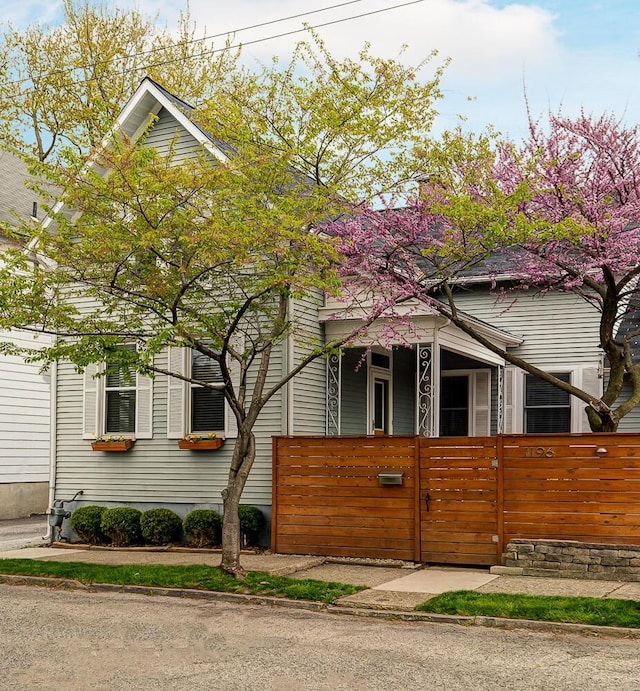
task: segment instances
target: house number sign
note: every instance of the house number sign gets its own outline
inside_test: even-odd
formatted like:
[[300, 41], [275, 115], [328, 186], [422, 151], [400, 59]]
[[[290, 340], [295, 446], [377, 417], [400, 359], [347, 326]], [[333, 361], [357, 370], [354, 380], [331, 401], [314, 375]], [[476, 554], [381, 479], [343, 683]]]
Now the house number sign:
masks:
[[525, 457], [554, 457], [555, 453], [553, 448], [539, 446], [539, 447], [524, 447]]

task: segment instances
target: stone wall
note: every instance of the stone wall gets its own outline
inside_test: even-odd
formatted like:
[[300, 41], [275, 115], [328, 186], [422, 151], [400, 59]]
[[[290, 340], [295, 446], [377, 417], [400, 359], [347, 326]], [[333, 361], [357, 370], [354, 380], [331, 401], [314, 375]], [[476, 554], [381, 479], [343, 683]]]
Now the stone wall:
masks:
[[515, 575], [594, 579], [625, 581], [640, 581], [640, 545], [627, 545], [579, 542], [575, 541], [514, 539], [509, 542], [502, 558], [503, 567], [494, 567], [494, 570]]

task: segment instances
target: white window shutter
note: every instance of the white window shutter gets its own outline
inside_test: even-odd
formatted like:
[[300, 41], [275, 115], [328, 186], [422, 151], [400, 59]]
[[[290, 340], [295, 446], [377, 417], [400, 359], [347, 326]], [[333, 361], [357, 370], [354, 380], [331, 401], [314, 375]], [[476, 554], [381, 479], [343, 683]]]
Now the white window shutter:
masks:
[[[599, 376], [598, 367], [584, 367], [582, 370], [582, 390], [595, 397], [600, 398], [603, 393], [603, 379]], [[575, 399], [573, 400], [580, 404], [581, 412], [581, 429], [576, 431], [590, 432], [590, 426], [582, 402]]]
[[[187, 390], [188, 384], [184, 381], [172, 376], [168, 376], [167, 430], [167, 438], [172, 439], [180, 439], [186, 434], [187, 396]], [[168, 370], [177, 374], [186, 375], [187, 352], [191, 352], [186, 348], [169, 348], [168, 355]]]
[[152, 438], [153, 416], [153, 381], [150, 377], [142, 375], [138, 372], [136, 384], [136, 426], [135, 437], [141, 439], [148, 439]]
[[100, 423], [99, 412], [100, 408], [98, 395], [99, 389], [102, 390], [102, 380], [95, 377], [99, 370], [98, 365], [94, 363], [87, 365], [83, 373], [83, 422], [82, 439], [92, 439], [102, 435], [102, 426]]
[[472, 436], [490, 436], [491, 409], [490, 404], [491, 373], [490, 370], [478, 370], [473, 372], [473, 423]]
[[503, 406], [504, 434], [515, 434], [515, 428], [514, 419], [515, 411], [514, 401], [515, 399], [515, 367], [505, 367], [504, 374]]

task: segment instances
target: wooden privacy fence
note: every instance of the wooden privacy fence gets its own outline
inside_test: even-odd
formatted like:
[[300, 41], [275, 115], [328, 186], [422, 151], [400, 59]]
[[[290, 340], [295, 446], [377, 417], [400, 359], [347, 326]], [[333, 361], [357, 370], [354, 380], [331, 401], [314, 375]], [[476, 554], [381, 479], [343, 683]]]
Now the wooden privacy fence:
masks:
[[[575, 435], [501, 435], [496, 437], [428, 438], [409, 436], [379, 437], [277, 437], [273, 442], [272, 547], [276, 552], [405, 559], [425, 562], [488, 565], [499, 563], [504, 544], [514, 538], [575, 540], [589, 542], [640, 544], [640, 434]], [[401, 484], [383, 484], [387, 473], [402, 474]]]

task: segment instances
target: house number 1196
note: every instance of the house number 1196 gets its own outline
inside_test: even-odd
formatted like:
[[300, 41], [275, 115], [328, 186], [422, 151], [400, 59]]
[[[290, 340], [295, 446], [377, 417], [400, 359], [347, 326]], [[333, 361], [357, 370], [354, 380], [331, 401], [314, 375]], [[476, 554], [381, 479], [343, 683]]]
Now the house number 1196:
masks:
[[555, 454], [553, 448], [543, 447], [525, 447], [524, 451], [526, 457], [554, 457]]

